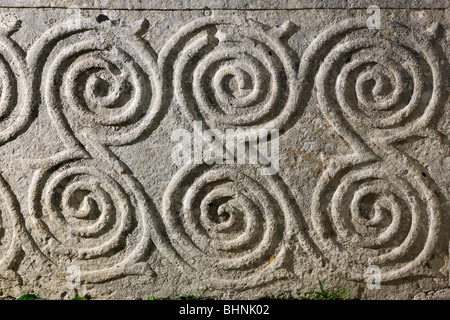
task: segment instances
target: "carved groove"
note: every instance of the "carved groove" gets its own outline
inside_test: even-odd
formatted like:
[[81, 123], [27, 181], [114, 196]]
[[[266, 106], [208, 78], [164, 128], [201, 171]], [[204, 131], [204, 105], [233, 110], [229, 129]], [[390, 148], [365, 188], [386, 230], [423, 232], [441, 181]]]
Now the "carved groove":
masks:
[[[60, 271], [59, 277], [64, 279], [68, 267], [75, 264], [82, 269], [82, 282], [102, 282], [131, 275], [155, 277], [150, 261], [152, 245], [167, 260], [188, 276], [202, 279], [210, 288], [243, 290], [294, 277], [294, 246], [309, 260], [323, 263], [348, 279], [364, 282], [367, 267], [373, 264], [382, 268], [382, 282], [404, 280], [414, 276], [437, 277], [429, 264], [438, 250], [447, 245], [440, 242], [445, 216], [438, 186], [423, 164], [398, 147], [411, 139], [445, 136], [434, 128], [435, 119], [446, 106], [448, 87], [447, 65], [438, 43], [442, 27], [436, 23], [425, 29], [393, 23], [389, 31], [369, 30], [363, 20], [348, 19], [323, 30], [308, 46], [299, 60], [288, 41], [297, 29], [291, 21], [272, 27], [244, 18], [230, 19], [214, 15], [188, 22], [168, 39], [157, 54], [147, 40], [151, 23], [143, 18], [129, 26], [128, 22], [80, 18], [70, 19], [47, 30], [24, 52], [10, 36], [20, 28], [0, 26], [0, 147], [26, 133], [36, 112], [35, 105], [41, 103], [65, 149], [48, 158], [35, 159], [31, 184], [27, 195], [28, 211], [24, 218], [30, 237], [22, 227], [19, 202], [8, 183], [0, 175], [0, 269], [5, 276], [15, 270], [23, 239], [30, 239], [36, 250]], [[300, 117], [314, 92], [322, 116], [352, 149], [352, 153], [327, 159], [308, 203], [310, 213], [301, 212], [282, 175], [261, 176], [259, 166], [188, 164], [179, 169], [167, 182], [159, 211], [153, 204], [138, 176], [118, 156], [120, 147], [146, 142], [153, 143], [151, 135], [161, 123], [170, 106], [179, 107], [187, 122], [202, 121], [205, 128], [223, 132], [228, 129], [280, 129], [282, 143], [296, 116]], [[162, 155], [152, 153], [146, 161], [151, 162]]]

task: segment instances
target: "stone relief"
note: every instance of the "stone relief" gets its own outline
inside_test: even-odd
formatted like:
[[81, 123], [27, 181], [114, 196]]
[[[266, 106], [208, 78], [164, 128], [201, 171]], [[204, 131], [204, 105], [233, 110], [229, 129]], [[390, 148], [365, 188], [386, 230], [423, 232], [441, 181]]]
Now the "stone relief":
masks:
[[[82, 283], [103, 283], [130, 276], [159, 277], [149, 258], [154, 249], [190, 278], [204, 280], [211, 289], [243, 290], [299, 276], [291, 269], [292, 252], [300, 248], [314, 265], [331, 266], [346, 280], [365, 282], [369, 265], [379, 266], [383, 270], [382, 281], [408, 281], [412, 277], [440, 277], [428, 264], [439, 248], [448, 246], [447, 212], [443, 212], [443, 193], [426, 166], [398, 146], [402, 142], [420, 138], [449, 139], [436, 130], [433, 120], [447, 107], [448, 75], [446, 58], [437, 40], [445, 29], [437, 22], [426, 28], [393, 21], [388, 33], [368, 28], [364, 19], [346, 19], [325, 28], [310, 41], [301, 55], [289, 46], [289, 39], [301, 26], [301, 21], [287, 21], [281, 25], [268, 26], [252, 19], [235, 21], [213, 14], [189, 22], [168, 38], [158, 53], [144, 37], [150, 27], [149, 20], [143, 19], [127, 24], [84, 18], [69, 19], [48, 29], [25, 51], [11, 36], [21, 28], [20, 22], [0, 27], [0, 145], [5, 145], [20, 138], [39, 117], [38, 110], [45, 109], [51, 121], [53, 135], [63, 143], [65, 149], [50, 157], [35, 159], [26, 201], [19, 201], [6, 176], [0, 175], [0, 269], [4, 278], [20, 279], [16, 272], [24, 256], [41, 255], [59, 270], [62, 280], [71, 265], [80, 266]], [[316, 98], [322, 116], [351, 149], [352, 153], [335, 155], [325, 163], [311, 196], [309, 219], [299, 207], [282, 174], [262, 175], [258, 165], [206, 164], [187, 164], [179, 168], [166, 186], [160, 206], [154, 203], [142, 181], [116, 152], [116, 148], [150, 140], [173, 102], [188, 122], [201, 121], [206, 129], [218, 131], [229, 129], [279, 129], [281, 138], [294, 125], [311, 97]], [[33, 250], [26, 252], [20, 247], [25, 238], [33, 244]]]

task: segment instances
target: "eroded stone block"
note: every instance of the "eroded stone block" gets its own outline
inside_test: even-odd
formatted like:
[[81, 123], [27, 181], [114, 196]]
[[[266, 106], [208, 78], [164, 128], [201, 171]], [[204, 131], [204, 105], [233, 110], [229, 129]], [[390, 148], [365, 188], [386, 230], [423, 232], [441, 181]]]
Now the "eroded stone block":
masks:
[[139, 1], [38, 1], [2, 1], [0, 13], [0, 295], [18, 295], [31, 292], [50, 299], [89, 295], [93, 298], [129, 298], [164, 297], [201, 288], [209, 298], [298, 297], [317, 285], [317, 275], [329, 286], [351, 287], [352, 298], [401, 298], [445, 296], [449, 281], [450, 130], [448, 97], [449, 15], [446, 1], [381, 2], [355, 1], [345, 6], [336, 1], [257, 1], [246, 4], [240, 1], [153, 1], [146, 3]]

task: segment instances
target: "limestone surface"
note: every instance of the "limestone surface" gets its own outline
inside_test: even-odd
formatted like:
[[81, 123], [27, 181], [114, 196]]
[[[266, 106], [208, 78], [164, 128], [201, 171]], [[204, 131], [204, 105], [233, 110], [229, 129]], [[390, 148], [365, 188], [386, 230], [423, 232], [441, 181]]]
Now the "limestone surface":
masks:
[[77, 295], [100, 299], [145, 299], [150, 296], [160, 298], [200, 290], [209, 298], [251, 299], [282, 296], [296, 299], [317, 286], [318, 276], [327, 287], [350, 288], [350, 299], [414, 299], [449, 298], [450, 188], [450, 116], [449, 97], [450, 17], [447, 1], [336, 1], [332, 0], [280, 1], [149, 1], [127, 0], [116, 1], [2, 0], [0, 4], [0, 297], [32, 293], [47, 299], [69, 299]]

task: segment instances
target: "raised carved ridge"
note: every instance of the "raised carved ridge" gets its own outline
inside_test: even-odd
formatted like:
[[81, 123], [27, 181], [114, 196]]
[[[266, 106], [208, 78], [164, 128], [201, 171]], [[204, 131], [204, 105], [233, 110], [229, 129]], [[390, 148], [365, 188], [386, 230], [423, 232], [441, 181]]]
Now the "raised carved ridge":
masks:
[[[69, 265], [80, 265], [84, 282], [101, 282], [133, 274], [155, 276], [148, 261], [152, 246], [181, 270], [205, 279], [212, 288], [246, 289], [293, 276], [291, 245], [296, 242], [312, 259], [332, 265], [348, 279], [361, 281], [368, 266], [374, 264], [383, 268], [383, 282], [404, 279], [410, 276], [435, 276], [435, 272], [425, 266], [432, 258], [441, 241], [443, 219], [439, 187], [424, 165], [398, 147], [408, 139], [437, 136], [432, 120], [446, 107], [448, 94], [447, 63], [440, 55], [437, 42], [442, 26], [434, 23], [426, 30], [394, 23], [389, 34], [367, 29], [365, 21], [351, 19], [340, 22], [324, 30], [309, 45], [299, 59], [287, 42], [296, 30], [293, 21], [272, 28], [246, 18], [231, 22], [221, 16], [213, 15], [189, 22], [169, 38], [157, 54], [145, 39], [150, 23], [144, 19], [130, 25], [113, 21], [99, 23], [94, 19], [76, 18], [54, 26], [41, 35], [26, 53], [10, 37], [20, 26], [0, 28], [0, 146], [20, 137], [32, 123], [39, 97], [66, 149], [49, 158], [37, 159], [28, 195], [26, 226], [40, 253], [64, 273]], [[283, 133], [289, 130], [296, 115], [300, 116], [314, 91], [322, 116], [354, 151], [329, 160], [313, 191], [309, 213], [300, 211], [281, 175], [260, 176], [257, 166], [209, 165], [185, 165], [169, 180], [160, 208], [156, 209], [141, 182], [113, 150], [148, 140], [161, 123], [171, 103], [181, 107], [183, 116], [190, 122], [202, 121], [206, 129], [278, 129]], [[0, 175], [0, 270], [12, 269], [20, 247], [18, 226], [22, 218], [16, 196]]]

